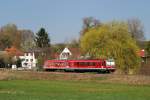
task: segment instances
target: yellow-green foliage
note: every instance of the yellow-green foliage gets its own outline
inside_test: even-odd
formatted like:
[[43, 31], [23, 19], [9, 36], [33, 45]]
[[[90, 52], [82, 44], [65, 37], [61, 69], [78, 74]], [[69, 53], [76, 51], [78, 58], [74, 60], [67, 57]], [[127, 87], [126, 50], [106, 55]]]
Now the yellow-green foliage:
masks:
[[91, 29], [83, 36], [81, 38], [81, 42], [80, 44], [82, 49], [84, 53], [88, 53], [94, 58], [103, 58], [105, 59], [113, 57], [114, 58], [116, 63], [116, 67], [121, 70], [125, 73], [135, 73], [139, 69], [140, 63], [140, 59], [137, 53], [139, 50], [139, 49], [136, 44], [136, 43], [130, 35], [128, 31], [128, 28], [126, 23], [122, 22], [117, 22], [115, 21], [110, 23], [104, 24], [102, 26]]

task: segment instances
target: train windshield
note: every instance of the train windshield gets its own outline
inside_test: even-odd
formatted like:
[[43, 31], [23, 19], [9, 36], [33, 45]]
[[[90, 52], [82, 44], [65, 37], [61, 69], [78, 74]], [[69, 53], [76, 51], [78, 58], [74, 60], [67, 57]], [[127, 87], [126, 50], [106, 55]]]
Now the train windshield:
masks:
[[109, 59], [107, 60], [106, 61], [106, 65], [109, 66], [115, 66], [115, 62], [114, 59]]

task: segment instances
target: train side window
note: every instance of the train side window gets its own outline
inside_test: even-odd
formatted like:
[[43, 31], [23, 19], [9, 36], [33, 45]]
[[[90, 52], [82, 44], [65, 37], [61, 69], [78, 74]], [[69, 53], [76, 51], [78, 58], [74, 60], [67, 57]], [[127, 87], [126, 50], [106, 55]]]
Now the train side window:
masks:
[[52, 66], [55, 66], [54, 62], [52, 62], [48, 65]]
[[83, 62], [83, 66], [87, 66], [88, 64], [88, 62]]
[[54, 66], [54, 63], [53, 62], [49, 65]]
[[69, 64], [68, 62], [69, 66], [74, 66], [75, 65], [74, 62], [69, 62]]
[[55, 66], [59, 67], [58, 66], [58, 63], [56, 62], [55, 61]]
[[87, 62], [84, 63], [85, 66], [89, 66], [89, 63]]
[[94, 66], [96, 66], [96, 62], [94, 62]]
[[80, 66], [83, 66], [83, 62], [80, 62]]
[[68, 66], [70, 64], [68, 62], [64, 62], [64, 66]]
[[89, 66], [92, 66], [92, 64], [93, 63], [89, 62]]
[[96, 65], [95, 62], [91, 62], [90, 61], [89, 66], [95, 66]]
[[90, 62], [86, 62], [86, 66], [90, 66]]
[[55, 61], [54, 66], [57, 66], [57, 63]]
[[103, 66], [105, 66], [105, 62], [103, 60], [102, 65]]
[[102, 62], [99, 62], [98, 65], [101, 66], [102, 66]]
[[79, 62], [79, 66], [84, 66], [84, 62]]
[[79, 66], [81, 66], [81, 62], [79, 62]]
[[61, 63], [61, 66], [64, 66], [64, 63]]
[[79, 62], [76, 62], [75, 65], [78, 66], [79, 66]]

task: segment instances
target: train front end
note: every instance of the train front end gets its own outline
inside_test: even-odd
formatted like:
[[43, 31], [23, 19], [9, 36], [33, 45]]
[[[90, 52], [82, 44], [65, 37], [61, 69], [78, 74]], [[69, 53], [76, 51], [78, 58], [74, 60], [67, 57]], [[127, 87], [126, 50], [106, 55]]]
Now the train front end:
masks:
[[110, 72], [114, 72], [116, 69], [115, 63], [114, 59], [110, 59], [106, 60], [106, 67]]

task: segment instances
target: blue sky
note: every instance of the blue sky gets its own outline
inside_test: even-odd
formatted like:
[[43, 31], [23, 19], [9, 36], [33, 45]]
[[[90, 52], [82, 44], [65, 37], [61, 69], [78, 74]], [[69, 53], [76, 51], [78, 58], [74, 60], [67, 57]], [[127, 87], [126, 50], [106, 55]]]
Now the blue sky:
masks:
[[139, 18], [142, 22], [144, 26], [145, 33], [145, 37], [149, 40], [150, 40], [150, 0], [0, 0], [0, 27], [9, 23], [13, 23], [17, 25], [19, 29], [29, 29], [33, 31], [33, 32], [37, 32], [38, 31], [40, 27], [44, 27], [47, 31], [49, 33], [51, 40], [52, 43], [57, 43], [70, 41], [71, 39], [79, 37], [79, 33], [82, 27], [82, 21], [84, 17], [88, 17], [91, 16], [96, 18], [103, 22], [106, 22], [114, 20], [126, 20], [130, 18], [135, 18], [133, 17]]

